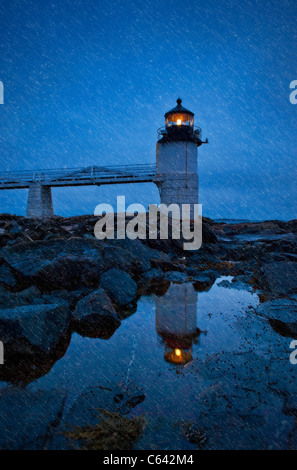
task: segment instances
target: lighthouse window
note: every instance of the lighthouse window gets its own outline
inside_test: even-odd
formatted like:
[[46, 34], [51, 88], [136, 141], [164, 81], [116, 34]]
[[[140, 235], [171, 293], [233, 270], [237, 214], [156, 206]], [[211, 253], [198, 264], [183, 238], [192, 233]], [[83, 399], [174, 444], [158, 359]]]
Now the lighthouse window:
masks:
[[193, 126], [193, 117], [187, 114], [173, 114], [166, 118], [165, 126], [168, 127], [176, 125], [180, 126], [181, 125]]

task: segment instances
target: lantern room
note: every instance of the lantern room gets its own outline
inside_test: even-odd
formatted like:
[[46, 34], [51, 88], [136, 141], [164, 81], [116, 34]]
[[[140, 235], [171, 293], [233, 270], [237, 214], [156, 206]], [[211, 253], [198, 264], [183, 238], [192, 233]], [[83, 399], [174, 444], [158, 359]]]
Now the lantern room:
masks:
[[183, 125], [193, 127], [194, 125], [194, 114], [190, 111], [185, 108], [181, 105], [182, 101], [179, 97], [177, 100], [177, 106], [165, 114], [165, 127], [167, 128], [173, 126], [181, 126]]
[[182, 101], [179, 97], [177, 100], [177, 106], [176, 106], [164, 115], [165, 119], [165, 126], [158, 129], [158, 143], [164, 143], [180, 141], [187, 142], [192, 142], [199, 146], [203, 143], [207, 143], [207, 138], [205, 142], [202, 141], [202, 130], [198, 127], [194, 126], [194, 114], [190, 111], [182, 106]]

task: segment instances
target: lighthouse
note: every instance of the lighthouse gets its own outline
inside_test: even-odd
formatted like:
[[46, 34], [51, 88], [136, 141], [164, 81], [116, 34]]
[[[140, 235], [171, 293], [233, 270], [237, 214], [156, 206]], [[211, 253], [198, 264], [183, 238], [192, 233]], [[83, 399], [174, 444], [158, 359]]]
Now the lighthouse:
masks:
[[158, 138], [156, 152], [156, 168], [157, 176], [160, 176], [159, 188], [161, 204], [178, 204], [181, 210], [182, 204], [190, 204], [191, 212], [191, 219], [194, 212], [194, 204], [198, 204], [198, 173], [197, 148], [204, 143], [208, 143], [207, 138], [203, 143], [201, 128], [194, 126], [194, 113], [190, 111], [182, 106], [182, 101], [179, 97], [177, 100], [177, 106], [165, 114], [165, 127], [158, 129]]

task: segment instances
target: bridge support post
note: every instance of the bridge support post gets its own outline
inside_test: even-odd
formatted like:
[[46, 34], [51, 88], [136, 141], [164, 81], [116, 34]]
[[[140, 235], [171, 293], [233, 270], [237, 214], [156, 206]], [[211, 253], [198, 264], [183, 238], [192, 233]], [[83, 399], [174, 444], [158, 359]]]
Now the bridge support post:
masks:
[[34, 218], [44, 218], [53, 216], [53, 208], [51, 190], [51, 186], [45, 186], [38, 182], [30, 184], [29, 190], [26, 216]]

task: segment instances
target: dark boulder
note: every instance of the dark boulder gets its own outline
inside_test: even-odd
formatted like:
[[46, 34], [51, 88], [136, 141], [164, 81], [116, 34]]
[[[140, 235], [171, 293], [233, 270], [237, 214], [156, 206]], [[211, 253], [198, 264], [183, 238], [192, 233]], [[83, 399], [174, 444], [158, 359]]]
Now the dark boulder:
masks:
[[16, 341], [5, 344], [4, 359], [4, 363], [0, 368], [0, 380], [11, 383], [13, 385], [18, 387], [22, 386], [23, 387], [36, 380], [48, 374], [57, 361], [64, 356], [69, 346], [71, 338], [71, 331], [69, 328], [59, 339], [57, 344], [47, 352], [42, 351], [35, 347], [31, 346], [23, 340]]
[[72, 238], [67, 240], [57, 239], [19, 244], [3, 249], [3, 257], [8, 264], [28, 282], [35, 284], [43, 290], [47, 291], [61, 289], [71, 289], [83, 286], [98, 285], [102, 268], [102, 254], [103, 248], [101, 243], [97, 240], [88, 240], [77, 238]]
[[119, 269], [113, 268], [104, 273], [101, 278], [100, 285], [107, 293], [113, 302], [115, 302], [118, 306], [122, 306], [127, 305], [131, 303], [136, 299], [137, 291], [137, 285], [136, 283], [129, 274]]
[[72, 318], [76, 331], [84, 336], [97, 337], [108, 339], [120, 325], [121, 323], [118, 317], [110, 299], [104, 290], [101, 288], [79, 300], [73, 313]]
[[276, 262], [265, 264], [257, 268], [254, 272], [251, 281], [256, 287], [260, 289], [268, 292], [274, 294], [279, 295], [297, 292], [297, 262], [288, 262], [279, 261], [281, 262]]
[[212, 227], [207, 223], [203, 222], [202, 225], [202, 243], [208, 244], [217, 243], [218, 241], [217, 237]]
[[[51, 293], [43, 294], [42, 297], [42, 301], [47, 304], [48, 303], [56, 303], [65, 302], [69, 304], [71, 310], [73, 310], [78, 301], [92, 292], [92, 288], [83, 287], [71, 291], [63, 290], [52, 291]], [[38, 298], [37, 301], [38, 303]]]
[[1, 257], [0, 260], [0, 285], [9, 291], [14, 292], [22, 289], [29, 285], [24, 276], [20, 273], [14, 269]]
[[[104, 271], [114, 268], [120, 269], [130, 274], [135, 275], [139, 274], [143, 272], [143, 264], [139, 258], [132, 252], [125, 249], [119, 246], [108, 246], [104, 253], [103, 259]], [[148, 266], [144, 266], [149, 268], [150, 264]]]
[[288, 337], [293, 339], [297, 339], [297, 323], [286, 323], [280, 320], [271, 318], [270, 320], [269, 318], [269, 323], [273, 329], [275, 331], [279, 334], [285, 337]]
[[163, 271], [180, 271], [184, 270], [184, 268], [182, 269], [175, 263], [169, 259], [152, 258], [151, 263], [153, 268], [161, 269]]
[[60, 338], [65, 334], [69, 324], [70, 316], [70, 312], [67, 304], [63, 303], [59, 304], [54, 304], [28, 305], [12, 308], [0, 310], [0, 337], [2, 342], [17, 353], [30, 354], [44, 353], [47, 354], [57, 345]]
[[[170, 286], [170, 281], [164, 280], [164, 272], [159, 268], [153, 268], [145, 272], [139, 280], [137, 284], [140, 291], [140, 295], [144, 295], [157, 294], [161, 291], [164, 291], [164, 285], [165, 283], [168, 289], [169, 284]], [[165, 291], [166, 292], [167, 288]]]
[[57, 299], [55, 299], [55, 302], [45, 302], [42, 298], [42, 294], [39, 289], [35, 286], [30, 286], [30, 287], [19, 292], [11, 292], [5, 291], [7, 292], [0, 293], [0, 308], [4, 309], [16, 307], [33, 304], [53, 303], [57, 303]]
[[215, 273], [211, 272], [203, 272], [203, 273], [193, 276], [193, 286], [196, 292], [200, 292], [207, 291], [211, 288], [214, 283], [216, 279], [216, 277]]
[[62, 256], [42, 266], [38, 273], [34, 278], [34, 282], [44, 291], [49, 291], [61, 289], [69, 290], [78, 289], [82, 287], [97, 287], [99, 283], [102, 267], [101, 259], [93, 260], [80, 256]]
[[0, 285], [4, 287], [6, 289], [13, 290], [17, 288], [18, 282], [16, 278], [13, 273], [12, 269], [7, 264], [4, 260], [0, 260]]
[[[113, 247], [117, 248], [119, 250], [124, 250], [125, 255], [127, 255], [129, 262], [132, 263], [133, 270], [141, 273], [146, 271], [150, 269], [153, 259], [157, 259], [167, 261], [171, 260], [169, 256], [161, 251], [152, 248], [147, 244], [147, 240], [142, 243], [139, 239], [131, 240], [127, 238], [123, 240], [109, 240], [105, 242], [106, 249], [105, 254], [107, 255]], [[110, 267], [117, 267], [120, 269], [123, 269], [119, 266], [114, 265]], [[115, 262], [118, 263], [117, 259]]]

